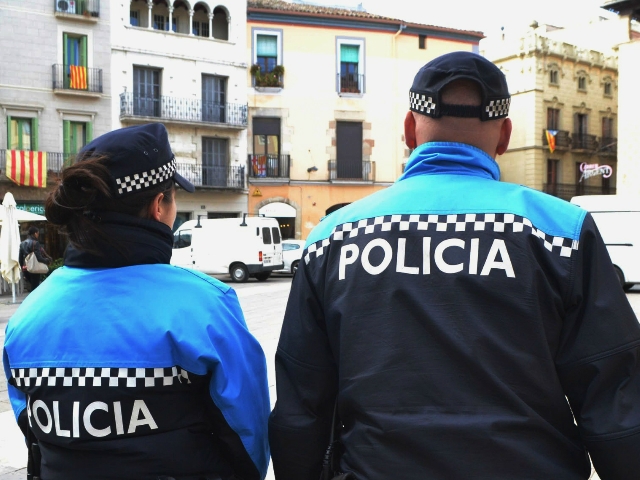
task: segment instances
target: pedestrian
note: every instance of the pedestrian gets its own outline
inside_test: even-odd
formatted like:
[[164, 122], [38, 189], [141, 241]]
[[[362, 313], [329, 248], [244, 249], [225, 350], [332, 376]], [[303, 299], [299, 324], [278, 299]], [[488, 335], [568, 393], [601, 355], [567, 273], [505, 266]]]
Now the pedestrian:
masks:
[[28, 231], [28, 237], [20, 244], [19, 255], [19, 262], [25, 279], [29, 282], [30, 290], [31, 291], [35, 290], [41, 282], [41, 274], [28, 272], [25, 260], [29, 253], [34, 253], [38, 261], [47, 265], [51, 264], [51, 257], [46, 252], [39, 241], [39, 230], [36, 226], [31, 226]]
[[46, 200], [45, 211], [48, 221], [61, 227], [70, 239], [62, 267], [56, 270], [20, 307], [8, 323], [3, 356], [14, 414], [30, 445], [37, 443], [30, 451], [36, 475], [47, 480], [157, 479], [196, 480], [265, 479], [269, 458], [267, 423], [270, 408], [265, 357], [260, 345], [248, 330], [235, 292], [229, 286], [198, 272], [170, 265], [176, 207], [176, 185], [191, 193], [195, 187], [176, 172], [176, 161], [163, 124], [148, 124], [116, 130], [99, 137], [83, 148], [74, 164], [63, 170], [60, 184]]
[[578, 207], [530, 188], [502, 182], [496, 157], [506, 152], [513, 126], [508, 116], [510, 97], [505, 77], [495, 65], [475, 53], [455, 52], [431, 60], [416, 75], [410, 93], [410, 110], [405, 121], [406, 144], [413, 150], [403, 175], [393, 186], [338, 210], [320, 222], [311, 233], [290, 294], [276, 356], [277, 401], [268, 425], [276, 480], [317, 480], [332, 430], [344, 451], [335, 469], [363, 480], [561, 479], [587, 480], [591, 472], [589, 454], [602, 480], [632, 480], [640, 477], [640, 327], [619, 283], [602, 240], [590, 215]]

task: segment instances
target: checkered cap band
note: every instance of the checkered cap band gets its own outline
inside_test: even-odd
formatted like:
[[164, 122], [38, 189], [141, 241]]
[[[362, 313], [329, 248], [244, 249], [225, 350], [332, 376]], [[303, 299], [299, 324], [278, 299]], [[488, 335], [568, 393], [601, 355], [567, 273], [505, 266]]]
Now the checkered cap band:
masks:
[[426, 115], [435, 116], [436, 104], [433, 100], [434, 97], [423, 94], [410, 91], [410, 109], [412, 110]]
[[12, 369], [11, 373], [16, 383], [16, 387], [45, 386], [86, 387], [153, 387], [170, 386], [176, 383], [191, 383], [187, 371], [178, 366], [159, 368], [103, 368], [99, 367], [63, 368], [24, 368]]
[[308, 246], [304, 255], [304, 259], [307, 264], [314, 258], [322, 256], [329, 245], [334, 242], [378, 232], [401, 231], [459, 232], [472, 231], [507, 232], [529, 234], [537, 237], [548, 251], [556, 253], [561, 257], [570, 257], [573, 251], [578, 250], [579, 242], [573, 239], [550, 235], [535, 227], [529, 219], [512, 214], [489, 214], [413, 215], [401, 214], [376, 217], [343, 224], [336, 226], [329, 237]]
[[177, 167], [175, 157], [171, 161], [158, 168], [128, 176], [116, 178], [117, 190], [120, 195], [131, 192], [148, 188], [167, 180], [173, 177]]
[[490, 104], [485, 107], [485, 111], [489, 119], [493, 119], [507, 117], [509, 112], [510, 102], [511, 98], [503, 98], [505, 99], [492, 100], [488, 103]]

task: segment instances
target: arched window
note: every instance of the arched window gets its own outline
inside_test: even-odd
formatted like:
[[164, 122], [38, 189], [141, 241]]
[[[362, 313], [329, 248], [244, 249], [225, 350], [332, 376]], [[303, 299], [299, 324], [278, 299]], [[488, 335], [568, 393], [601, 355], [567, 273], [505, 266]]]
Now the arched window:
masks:
[[218, 6], [214, 9], [213, 14], [213, 20], [212, 25], [213, 33], [213, 37], [220, 40], [229, 40], [229, 25], [227, 11], [223, 8]]

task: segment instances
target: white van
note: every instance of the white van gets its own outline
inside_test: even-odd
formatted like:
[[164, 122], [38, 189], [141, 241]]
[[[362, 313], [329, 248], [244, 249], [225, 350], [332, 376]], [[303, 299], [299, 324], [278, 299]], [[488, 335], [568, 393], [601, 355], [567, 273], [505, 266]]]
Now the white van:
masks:
[[640, 282], [640, 198], [626, 197], [615, 195], [587, 195], [572, 197], [571, 202], [590, 212], [607, 247], [608, 252], [615, 267], [621, 284], [625, 290], [629, 290], [633, 285]]
[[175, 232], [171, 264], [186, 267], [211, 275], [229, 274], [234, 282], [246, 282], [250, 276], [262, 281], [267, 280], [272, 271], [283, 268], [281, 237], [278, 221], [274, 218], [260, 217], [251, 217], [244, 214], [242, 218], [206, 219], [191, 220], [182, 224]]

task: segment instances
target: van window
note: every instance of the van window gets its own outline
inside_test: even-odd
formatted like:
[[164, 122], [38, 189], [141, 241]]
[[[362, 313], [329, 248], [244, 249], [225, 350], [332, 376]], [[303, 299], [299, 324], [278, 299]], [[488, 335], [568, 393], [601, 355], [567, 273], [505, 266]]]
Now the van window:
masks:
[[272, 227], [273, 237], [273, 243], [276, 244], [280, 244], [281, 242], [280, 236], [280, 232], [278, 227]]
[[262, 229], [263, 243], [266, 244], [270, 244], [272, 243], [271, 238], [271, 233], [270, 228], [266, 227], [263, 227]]
[[283, 248], [283, 251], [287, 251], [300, 249], [301, 248], [299, 244], [285, 243], [282, 244]]
[[174, 239], [173, 248], [176, 249], [183, 248], [191, 246], [192, 238], [192, 230], [182, 230], [174, 234]]

